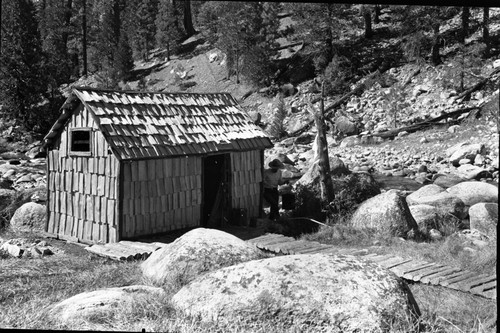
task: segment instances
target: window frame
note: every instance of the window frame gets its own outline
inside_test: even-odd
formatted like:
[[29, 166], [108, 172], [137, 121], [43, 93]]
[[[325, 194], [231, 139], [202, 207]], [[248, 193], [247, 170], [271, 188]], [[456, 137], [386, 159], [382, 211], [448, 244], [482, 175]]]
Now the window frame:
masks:
[[[72, 128], [70, 129], [69, 142], [69, 154], [72, 156], [92, 156], [93, 146], [93, 138], [92, 140], [93, 129], [90, 127], [81, 127], [77, 128]], [[89, 150], [87, 151], [77, 151], [73, 150], [73, 138], [74, 132], [88, 132], [89, 134]]]

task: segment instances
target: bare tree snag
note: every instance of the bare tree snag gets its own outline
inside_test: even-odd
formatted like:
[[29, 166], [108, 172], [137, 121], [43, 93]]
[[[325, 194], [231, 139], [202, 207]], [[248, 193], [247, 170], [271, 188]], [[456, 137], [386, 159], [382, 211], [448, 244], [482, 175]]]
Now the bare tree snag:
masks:
[[311, 102], [309, 104], [310, 112], [313, 114], [317, 131], [317, 149], [318, 163], [320, 175], [321, 197], [323, 205], [327, 205], [334, 200], [335, 197], [333, 187], [330, 171], [328, 151], [328, 146], [326, 136], [326, 129], [324, 123], [324, 81], [322, 84], [322, 97], [319, 112], [316, 112]]

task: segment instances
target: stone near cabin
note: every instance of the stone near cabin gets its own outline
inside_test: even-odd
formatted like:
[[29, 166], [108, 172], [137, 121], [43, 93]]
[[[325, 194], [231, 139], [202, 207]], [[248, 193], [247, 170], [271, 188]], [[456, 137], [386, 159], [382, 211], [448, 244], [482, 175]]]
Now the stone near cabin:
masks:
[[438, 214], [437, 209], [433, 206], [427, 205], [417, 205], [409, 206], [410, 211], [418, 226], [420, 231], [425, 234], [429, 234], [430, 229], [439, 229]]
[[330, 173], [333, 176], [339, 176], [351, 174], [349, 170], [341, 159], [337, 156], [334, 155], [329, 157]]
[[142, 285], [134, 285], [130, 286], [104, 289], [81, 293], [67, 299], [48, 308], [48, 313], [51, 319], [57, 323], [69, 326], [73, 328], [77, 328], [79, 324], [92, 323], [102, 323], [103, 318], [110, 317], [112, 318], [114, 313], [125, 310], [136, 305], [138, 301], [142, 300], [141, 306], [148, 304], [148, 299], [155, 300], [165, 296], [165, 291], [161, 288]]
[[432, 195], [413, 197], [407, 196], [406, 201], [409, 206], [421, 204], [429, 205], [438, 208], [439, 212], [444, 215], [451, 214], [457, 218], [461, 220], [467, 218], [467, 209], [463, 201], [457, 196], [449, 193], [445, 191]]
[[483, 166], [485, 163], [485, 158], [481, 155], [476, 155], [475, 160], [474, 158], [474, 162], [473, 164], [477, 166]]
[[430, 229], [432, 230], [429, 230], [429, 237], [433, 240], [438, 241], [436, 240], [441, 240], [443, 237], [442, 233], [438, 230], [434, 229]]
[[[475, 165], [467, 164], [463, 164], [465, 165], [460, 165], [456, 170], [457, 175], [465, 180], [471, 180], [473, 179], [478, 180], [482, 178], [489, 178], [491, 177], [491, 173], [487, 170]], [[476, 156], [480, 156], [482, 155], [478, 155]]]
[[446, 150], [446, 153], [449, 158], [450, 163], [456, 166], [458, 166], [459, 161], [462, 159], [469, 159], [473, 161], [477, 154], [484, 154], [485, 150], [485, 145], [481, 143], [470, 144], [466, 142], [467, 143], [461, 143], [454, 146]]
[[453, 186], [466, 180], [454, 174], [445, 174], [447, 175], [439, 174], [435, 174], [433, 177], [433, 184], [440, 186], [444, 188], [448, 188]]
[[33, 202], [29, 202], [24, 204], [16, 210], [10, 221], [10, 228], [17, 231], [25, 231], [40, 230], [44, 230], [47, 216], [46, 206]]
[[150, 257], [141, 264], [143, 276], [155, 284], [164, 286], [166, 285], [176, 287], [187, 283], [203, 273], [239, 263], [264, 257], [263, 252], [253, 245], [225, 232], [213, 229], [198, 228], [188, 232], [171, 243], [152, 253]]
[[172, 303], [176, 309], [194, 317], [198, 317], [203, 321], [223, 322], [242, 321], [258, 322], [270, 317], [285, 322], [312, 327], [319, 331], [360, 332], [382, 332], [392, 323], [399, 323], [407, 318], [417, 319], [420, 314], [418, 306], [405, 282], [388, 270], [369, 262], [353, 257], [324, 254], [301, 254], [252, 261], [214, 271], [198, 278], [182, 288], [172, 297]]
[[421, 172], [416, 175], [414, 181], [420, 184], [426, 185], [424, 184], [429, 184], [432, 182], [429, 178], [426, 172]]
[[295, 144], [307, 145], [308, 144], [312, 143], [315, 137], [310, 133], [305, 133], [295, 138], [296, 139], [291, 138]]
[[498, 187], [494, 185], [482, 182], [476, 181], [466, 181], [453, 186], [447, 189], [448, 193], [455, 196], [459, 198], [463, 201], [465, 205], [470, 206], [481, 202], [485, 203], [489, 202], [498, 203]]
[[444, 192], [445, 190], [444, 188], [435, 184], [429, 184], [420, 188], [406, 197], [406, 200], [409, 205], [415, 204], [419, 204], [419, 202], [422, 198], [438, 194]]
[[423, 165], [420, 165], [418, 169], [418, 173], [428, 173], [428, 169], [426, 165], [425, 164], [421, 164]]
[[453, 216], [434, 206], [428, 205], [426, 204], [410, 205], [409, 207], [410, 211], [418, 226], [420, 231], [424, 234], [429, 235], [432, 239], [431, 230], [435, 230], [440, 232], [440, 233], [453, 231], [456, 230], [459, 221], [457, 217]]
[[411, 231], [414, 233], [418, 231], [418, 226], [410, 211], [405, 199], [400, 191], [392, 189], [384, 193], [382, 193], [363, 202], [360, 207], [356, 210], [351, 219], [352, 226], [357, 229], [367, 229], [374, 230], [377, 234], [381, 234], [389, 236], [404, 237]]
[[474, 229], [478, 230], [488, 236], [488, 237], [496, 239], [497, 237], [498, 213], [498, 203], [478, 203], [471, 206], [469, 210], [470, 222], [470, 229]]
[[334, 122], [335, 122], [335, 131], [343, 134], [347, 136], [354, 135], [359, 133], [359, 130], [355, 123], [350, 120], [346, 117], [341, 115], [336, 118]]
[[452, 134], [457, 132], [459, 130], [460, 126], [458, 125], [453, 125], [449, 127], [447, 131], [450, 133], [452, 133]]
[[17, 172], [17, 170], [15, 169], [10, 169], [6, 171], [2, 174], [2, 178], [9, 178], [14, 176]]
[[360, 140], [357, 135], [352, 135], [354, 136], [349, 136], [343, 139], [340, 144], [340, 148], [351, 147], [356, 146], [360, 144]]
[[291, 165], [295, 165], [295, 162], [290, 159], [286, 154], [282, 153], [275, 153], [277, 154], [272, 154], [267, 157], [264, 162], [264, 168], [268, 168], [268, 164], [275, 159], [277, 159], [281, 161], [282, 163]]
[[33, 175], [29, 174], [24, 174], [17, 178], [14, 183], [17, 184], [24, 182], [30, 182], [34, 180]]
[[11, 256], [18, 258], [22, 257], [24, 253], [25, 249], [21, 246], [17, 244], [12, 244], [11, 242], [7, 241], [0, 247], [0, 250], [2, 250], [6, 252]]

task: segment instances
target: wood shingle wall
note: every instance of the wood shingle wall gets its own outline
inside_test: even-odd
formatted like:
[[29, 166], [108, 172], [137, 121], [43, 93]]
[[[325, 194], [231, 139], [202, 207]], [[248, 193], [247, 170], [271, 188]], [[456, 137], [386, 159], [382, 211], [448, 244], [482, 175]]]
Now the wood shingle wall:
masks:
[[249, 217], [255, 217], [259, 216], [260, 189], [262, 178], [262, 168], [261, 151], [257, 150], [241, 152], [235, 152], [231, 153], [232, 187], [231, 195], [233, 208], [246, 208]]
[[199, 226], [202, 200], [202, 158], [198, 156], [146, 160], [130, 161], [123, 161], [123, 218], [122, 237], [127, 238], [169, 231], [184, 228]]
[[[108, 151], [109, 147], [90, 115], [80, 106], [63, 131], [51, 150], [48, 151], [48, 188], [49, 192], [48, 201], [48, 224], [47, 231], [64, 239], [77, 239], [92, 242], [117, 242], [117, 226], [118, 220], [117, 211], [119, 161]], [[71, 128], [91, 128], [92, 151], [90, 156], [76, 156], [70, 153], [70, 132]]]

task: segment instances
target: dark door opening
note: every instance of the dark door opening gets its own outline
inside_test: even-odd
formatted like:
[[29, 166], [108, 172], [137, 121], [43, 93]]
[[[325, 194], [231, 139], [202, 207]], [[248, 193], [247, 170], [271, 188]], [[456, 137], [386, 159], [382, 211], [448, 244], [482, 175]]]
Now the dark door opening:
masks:
[[229, 201], [228, 197], [229, 189], [228, 183], [229, 177], [229, 155], [225, 154], [209, 156], [204, 158], [203, 167], [203, 195], [202, 218], [202, 226], [212, 228], [222, 227], [224, 225], [226, 216], [229, 209]]

